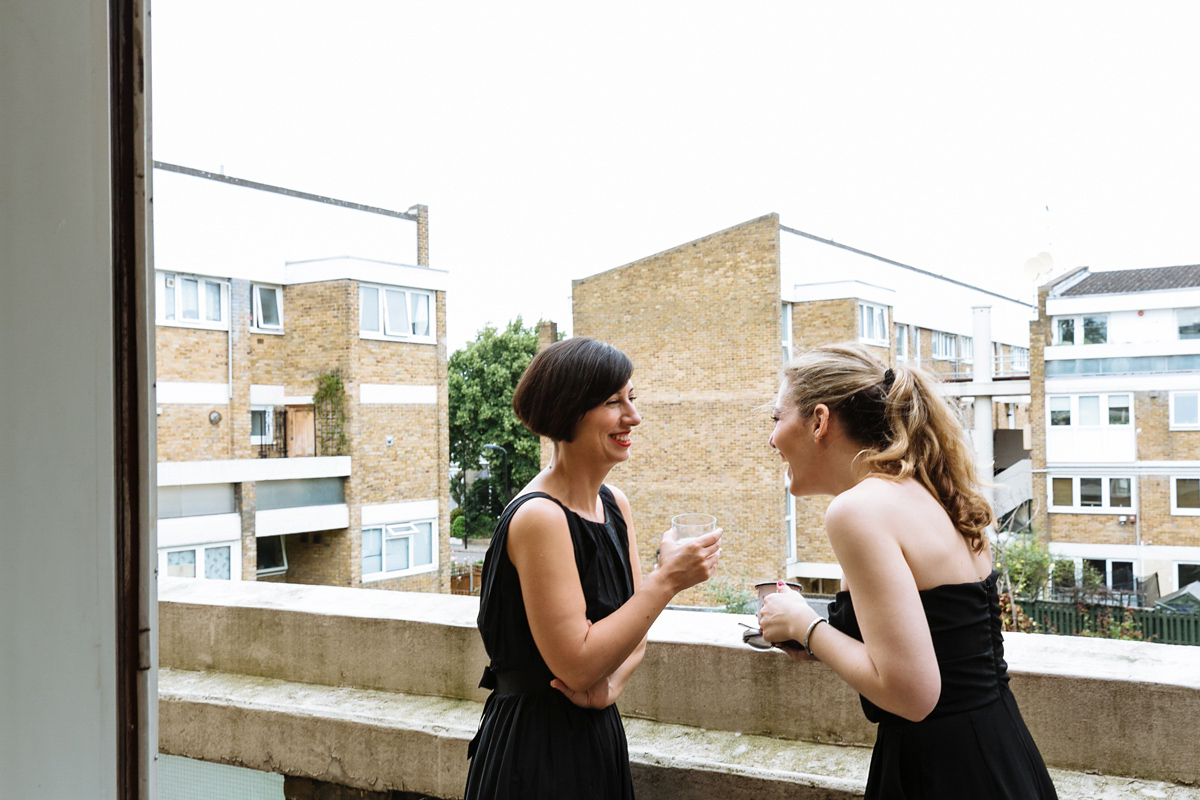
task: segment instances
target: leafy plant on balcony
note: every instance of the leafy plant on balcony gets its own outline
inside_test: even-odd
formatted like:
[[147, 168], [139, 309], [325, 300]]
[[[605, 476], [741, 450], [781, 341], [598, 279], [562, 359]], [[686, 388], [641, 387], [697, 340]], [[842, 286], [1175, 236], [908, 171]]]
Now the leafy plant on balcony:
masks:
[[313, 396], [313, 402], [318, 421], [316, 434], [318, 454], [324, 456], [348, 455], [348, 439], [345, 431], [346, 425], [346, 394], [343, 380], [338, 369], [317, 375], [317, 388]]

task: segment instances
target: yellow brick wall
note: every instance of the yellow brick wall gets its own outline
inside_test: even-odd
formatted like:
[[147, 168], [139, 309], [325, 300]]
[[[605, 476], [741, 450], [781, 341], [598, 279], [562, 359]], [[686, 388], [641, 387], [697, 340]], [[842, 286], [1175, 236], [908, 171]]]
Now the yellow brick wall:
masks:
[[[635, 431], [631, 460], [613, 470], [608, 481], [626, 491], [632, 505], [644, 570], [652, 568], [657, 540], [674, 514], [696, 511], [715, 514], [727, 537], [718, 579], [746, 585], [784, 575], [785, 513], [778, 458], [766, 445], [771, 423], [763, 407], [773, 401], [782, 365], [778, 217], [769, 215], [632, 263], [573, 283], [573, 333], [607, 340], [628, 354], [636, 365], [633, 378], [644, 423]], [[677, 602], [708, 604], [710, 599], [700, 588], [681, 595]]]
[[[233, 397], [229, 406], [164, 405], [158, 419], [158, 460], [166, 461], [257, 458], [260, 449], [250, 441], [250, 385], [282, 385], [288, 396], [310, 396], [316, 391], [319, 374], [339, 370], [346, 388], [346, 426], [353, 473], [344, 486], [352, 522], [348, 530], [310, 534], [305, 542], [299, 534], [286, 536], [289, 572], [272, 580], [358, 586], [361, 582], [361, 504], [439, 499], [439, 570], [434, 573], [371, 583], [369, 587], [425, 591], [446, 591], [449, 583], [448, 422], [446, 371], [445, 292], [436, 292], [437, 345], [359, 339], [358, 282], [347, 280], [292, 285], [284, 288], [284, 334], [274, 334], [250, 329], [250, 281], [232, 280], [231, 285], [231, 333], [157, 327], [158, 379], [195, 382], [225, 382], [228, 378], [228, 351], [233, 353]], [[438, 386], [438, 405], [358, 405], [361, 383], [429, 385]], [[249, 491], [249, 520], [243, 523], [243, 578], [255, 579], [256, 551], [252, 518], [254, 492]], [[223, 414], [220, 424], [212, 426], [207, 417], [213, 409]], [[387, 433], [395, 438], [391, 448], [384, 443]]]

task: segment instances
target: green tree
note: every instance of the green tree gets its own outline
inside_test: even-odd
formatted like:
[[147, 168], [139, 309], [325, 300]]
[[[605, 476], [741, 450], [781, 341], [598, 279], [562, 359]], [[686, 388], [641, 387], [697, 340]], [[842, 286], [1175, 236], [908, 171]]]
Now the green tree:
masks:
[[[519, 316], [502, 331], [490, 326], [484, 327], [473, 341], [451, 355], [448, 360], [449, 457], [461, 470], [451, 484], [451, 495], [463, 510], [464, 523], [457, 528], [470, 536], [487, 536], [507, 502], [506, 468], [508, 493], [515, 493], [540, 471], [540, 447], [538, 439], [518, 421], [511, 407], [512, 394], [521, 375], [537, 350], [536, 327], [525, 328]], [[483, 447], [490, 444], [501, 446], [507, 453], [507, 466], [504, 454]], [[485, 465], [489, 476], [469, 480]]]

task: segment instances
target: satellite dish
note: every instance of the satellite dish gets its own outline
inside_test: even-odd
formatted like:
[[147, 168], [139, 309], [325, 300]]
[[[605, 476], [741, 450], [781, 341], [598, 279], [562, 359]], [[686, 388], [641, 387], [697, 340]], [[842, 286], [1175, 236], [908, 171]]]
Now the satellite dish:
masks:
[[1042, 252], [1037, 255], [1026, 260], [1023, 271], [1028, 281], [1038, 283], [1040, 278], [1052, 272], [1053, 268], [1053, 259], [1049, 253]]

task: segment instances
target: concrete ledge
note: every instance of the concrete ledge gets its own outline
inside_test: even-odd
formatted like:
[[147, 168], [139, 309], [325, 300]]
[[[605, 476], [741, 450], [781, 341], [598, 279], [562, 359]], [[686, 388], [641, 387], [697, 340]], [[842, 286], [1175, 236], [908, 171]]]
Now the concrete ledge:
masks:
[[[247, 582], [228, 584], [167, 578], [160, 581], [160, 664], [180, 670], [206, 670], [253, 678], [480, 702], [487, 694], [475, 687], [486, 660], [475, 626], [477, 599], [468, 597]], [[1067, 637], [1008, 634], [1005, 642], [1014, 691], [1026, 720], [1049, 766], [1068, 770], [1200, 784], [1200, 764], [1187, 721], [1200, 718], [1200, 648]], [[871, 745], [875, 729], [863, 717], [856, 695], [823, 664], [797, 665], [781, 653], [755, 651], [741, 644], [741, 616], [668, 610], [653, 627], [645, 660], [619, 703], [633, 731], [640, 721], [788, 741], [789, 752], [800, 742]], [[649, 744], [639, 774], [657, 774]], [[760, 768], [763, 748], [756, 748], [755, 762]], [[733, 766], [731, 758], [721, 757], [713, 762]], [[805, 774], [797, 765], [788, 773]]]
[[[160, 752], [278, 773], [370, 792], [402, 791], [459, 799], [465, 784], [467, 743], [474, 734], [482, 703], [342, 687], [326, 687], [230, 674], [163, 669], [160, 673]], [[869, 748], [792, 741], [631, 719], [626, 721], [636, 791], [640, 796], [666, 800], [717, 797], [729, 800], [848, 800], [862, 796], [870, 755]], [[1051, 770], [1061, 800], [1143, 797], [1180, 799], [1200, 797], [1198, 789], [1162, 783]]]

